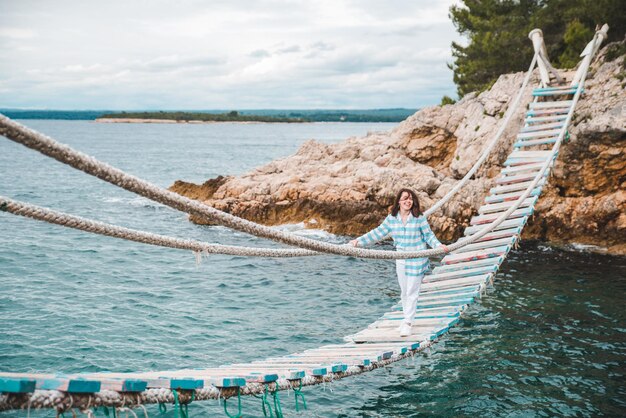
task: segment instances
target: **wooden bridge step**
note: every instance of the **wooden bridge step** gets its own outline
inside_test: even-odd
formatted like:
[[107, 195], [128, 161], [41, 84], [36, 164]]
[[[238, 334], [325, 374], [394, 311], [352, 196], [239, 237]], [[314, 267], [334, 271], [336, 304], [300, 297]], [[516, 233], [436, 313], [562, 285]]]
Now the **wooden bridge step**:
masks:
[[[511, 246], [502, 246], [455, 254], [450, 254], [443, 258], [441, 262], [443, 264], [453, 264], [461, 262], [482, 259], [501, 256], [506, 254]], [[481, 269], [485, 271], [489, 270], [493, 271], [497, 270], [497, 266], [486, 267], [488, 266], [474, 269], [460, 270], [456, 272], [443, 273], [436, 275], [429, 275], [430, 281], [438, 280], [432, 277], [449, 277], [447, 276], [457, 277], [459, 274], [464, 275], [470, 275], [469, 272]]]
[[532, 125], [521, 128], [520, 133], [533, 132], [546, 130], [551, 129], [558, 129], [562, 128], [564, 125], [561, 120], [560, 122], [556, 122], [539, 124]]
[[6, 377], [0, 377], [0, 393], [31, 393], [35, 391], [36, 383], [35, 379], [22, 378]]
[[531, 140], [519, 141], [513, 144], [515, 149], [519, 149], [525, 147], [537, 146], [538, 145], [553, 144], [557, 142], [558, 137], [548, 137], [550, 138], [546, 138]]
[[489, 273], [480, 275], [467, 277], [463, 277], [456, 279], [441, 281], [431, 282], [422, 284], [421, 289], [425, 291], [430, 290], [440, 290], [454, 288], [467, 285], [482, 285], [490, 283], [493, 273]]
[[[475, 276], [490, 273], [497, 271], [497, 265], [493, 264], [471, 268], [430, 274], [425, 276], [422, 283], [429, 283], [456, 278]], [[451, 258], [452, 255], [447, 255], [444, 259], [448, 258], [444, 264], [454, 264], [455, 258]], [[493, 257], [501, 256], [500, 252], [493, 254]], [[475, 255], [471, 253], [469, 257], [473, 257]], [[446, 262], [452, 259], [452, 263]], [[471, 258], [465, 259], [463, 260], [471, 260]], [[485, 259], [489, 257], [481, 257]]]
[[537, 116], [545, 116], [559, 114], [568, 114], [571, 108], [567, 107], [563, 107], [561, 108], [540, 109], [536, 109], [530, 110], [526, 112], [526, 116], [534, 117]]
[[515, 236], [512, 236], [503, 238], [500, 239], [487, 241], [470, 244], [457, 250], [451, 252], [451, 254], [460, 254], [478, 250], [496, 247], [503, 246], [511, 246], [515, 244], [517, 237]]
[[564, 121], [567, 119], [567, 115], [563, 114], [565, 115], [542, 116], [532, 117], [527, 117], [524, 122], [531, 124], [538, 123], [542, 123], [558, 121]]
[[[492, 195], [504, 194], [517, 191], [523, 191], [528, 188], [531, 184], [533, 180], [511, 184], [503, 185], [494, 187], [489, 190]], [[537, 183], [535, 187], [542, 187], [546, 181], [546, 177], [540, 179]]]
[[[496, 230], [522, 226], [526, 223], [528, 217], [521, 217], [504, 221], [495, 227]], [[472, 235], [485, 227], [485, 225], [478, 225], [472, 226], [466, 228], [464, 232], [466, 236]]]
[[[514, 201], [507, 201], [501, 203], [489, 204], [481, 206], [478, 210], [478, 213], [482, 215], [487, 214], [494, 213], [503, 212], [507, 210], [512, 206], [518, 202]], [[528, 207], [533, 207], [535, 204], [538, 198], [536, 195], [531, 197], [527, 198], [520, 204], [519, 208]]]
[[538, 109], [553, 108], [566, 107], [570, 108], [573, 103], [574, 102], [571, 100], [565, 100], [563, 101], [552, 101], [536, 102], [532, 102], [529, 104], [529, 108], [532, 109]]
[[438, 266], [433, 269], [432, 274], [444, 273], [448, 272], [457, 271], [462, 271], [479, 267], [497, 265], [501, 264], [504, 260], [504, 256], [498, 256], [484, 259], [468, 261], [464, 262]]
[[518, 134], [517, 137], [518, 140], [531, 139], [546, 137], [556, 137], [561, 133], [562, 129], [551, 129], [547, 130], [538, 130], [530, 132], [526, 132]]
[[[496, 178], [496, 184], [501, 185], [520, 183], [532, 181], [536, 176], [539, 170], [534, 170], [521, 173], [517, 173], [514, 175], [506, 175]], [[543, 174], [543, 177], [547, 177], [550, 170], [546, 170]]]
[[[472, 217], [470, 221], [470, 225], [482, 225], [491, 223], [504, 214], [502, 213], [492, 213], [490, 214], [480, 215]], [[525, 216], [531, 216], [534, 210], [533, 207], [527, 207], [525, 208], [520, 208], [512, 212], [506, 219], [513, 219]], [[485, 248], [488, 246], [483, 244]]]
[[[485, 199], [486, 203], [491, 204], [496, 203], [500, 203], [518, 200], [524, 193], [526, 191], [519, 191], [517, 192], [505, 193], [494, 195], [487, 196]], [[529, 197], [535, 197], [540, 195], [541, 191], [541, 187], [536, 187], [530, 193]]]

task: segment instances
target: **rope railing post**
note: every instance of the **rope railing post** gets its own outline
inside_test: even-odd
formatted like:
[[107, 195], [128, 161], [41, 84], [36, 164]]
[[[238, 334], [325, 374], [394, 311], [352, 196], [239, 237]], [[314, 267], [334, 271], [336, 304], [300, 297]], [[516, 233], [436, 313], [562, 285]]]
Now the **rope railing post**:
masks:
[[[543, 32], [539, 29], [535, 28], [527, 35], [532, 42], [534, 50], [536, 55], [542, 55], [543, 57], [547, 57], [547, 51], [544, 43], [543, 36]], [[550, 79], [548, 69], [542, 58], [538, 62], [538, 66], [541, 80], [544, 87], [547, 87], [550, 83]]]

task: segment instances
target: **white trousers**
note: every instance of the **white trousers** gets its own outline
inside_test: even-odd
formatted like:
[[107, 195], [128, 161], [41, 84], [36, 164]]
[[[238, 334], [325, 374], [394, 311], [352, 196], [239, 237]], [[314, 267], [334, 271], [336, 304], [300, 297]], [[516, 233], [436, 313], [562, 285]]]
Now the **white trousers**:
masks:
[[422, 281], [425, 275], [416, 276], [407, 276], [405, 270], [406, 260], [400, 260], [400, 259], [396, 261], [396, 267], [398, 279], [401, 291], [401, 300], [404, 317], [404, 322], [412, 324], [416, 311], [416, 306]]

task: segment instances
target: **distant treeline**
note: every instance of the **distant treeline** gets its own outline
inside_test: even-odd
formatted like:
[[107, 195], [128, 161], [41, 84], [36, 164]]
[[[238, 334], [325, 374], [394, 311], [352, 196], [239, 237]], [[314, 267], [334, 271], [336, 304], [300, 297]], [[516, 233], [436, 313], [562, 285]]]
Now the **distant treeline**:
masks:
[[111, 113], [103, 115], [99, 118], [106, 119], [138, 119], [161, 120], [191, 121], [224, 122], [260, 122], [283, 123], [295, 123], [308, 122], [309, 120], [302, 118], [276, 117], [272, 116], [252, 115], [248, 115], [242, 114], [236, 111], [232, 111], [224, 113], [181, 112], [183, 111], [171, 112], [159, 111], [157, 112], [131, 112]]
[[[128, 112], [107, 110], [79, 111], [45, 110], [0, 109], [0, 113], [15, 119], [45, 119], [68, 120], [93, 120], [103, 117], [168, 119], [181, 120], [215, 120], [206, 115], [231, 115], [234, 111], [238, 117], [229, 119], [219, 119], [221, 120], [236, 121], [252, 120], [257, 121], [280, 122], [301, 122], [305, 121], [318, 122], [400, 122], [417, 111], [417, 109], [395, 108], [397, 109], [361, 109], [353, 110], [331, 109], [256, 109], [233, 111], [220, 110], [184, 111], [165, 112], [157, 111], [138, 111]], [[187, 119], [188, 115], [197, 115], [197, 119]], [[253, 119], [242, 119], [248, 117], [253, 117]], [[265, 120], [261, 118], [272, 118]]]

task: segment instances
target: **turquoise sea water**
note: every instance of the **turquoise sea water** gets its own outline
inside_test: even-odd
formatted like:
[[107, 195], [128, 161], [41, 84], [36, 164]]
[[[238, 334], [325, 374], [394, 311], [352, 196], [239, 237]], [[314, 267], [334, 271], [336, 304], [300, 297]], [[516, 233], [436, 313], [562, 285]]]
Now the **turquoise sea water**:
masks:
[[[101, 237], [0, 213], [0, 371], [47, 372], [136, 371], [207, 367], [274, 356], [341, 341], [342, 337], [369, 324], [399, 298], [392, 261], [370, 261], [327, 256], [299, 259], [259, 259], [214, 255], [197, 266], [191, 252], [159, 248]], [[531, 241], [512, 253], [498, 274], [495, 287], [469, 311], [464, 320], [428, 352], [389, 367], [320, 387], [304, 389], [310, 409], [301, 416], [611, 416], [626, 415], [626, 334], [624, 304], [626, 292], [626, 258], [562, 249]], [[392, 124], [307, 124], [297, 125], [233, 124], [189, 125], [97, 124], [88, 121], [30, 121], [27, 125], [128, 172], [165, 187], [180, 179], [197, 182], [222, 174], [240, 174], [269, 161], [292, 154], [305, 139], [335, 142], [370, 131], [391, 129]], [[231, 244], [276, 246], [224, 228], [196, 226], [188, 222], [185, 215], [101, 182], [0, 137], [0, 194], [62, 211], [151, 232]], [[217, 401], [192, 404], [191, 416], [224, 416]], [[244, 416], [261, 416], [260, 400], [244, 399]], [[337, 244], [348, 239], [319, 232], [299, 231]], [[293, 394], [283, 394], [283, 411], [295, 417]], [[4, 412], [0, 416], [26, 416], [25, 412]], [[150, 416], [159, 416], [156, 406], [150, 406]], [[31, 416], [55, 416], [49, 410]]]

